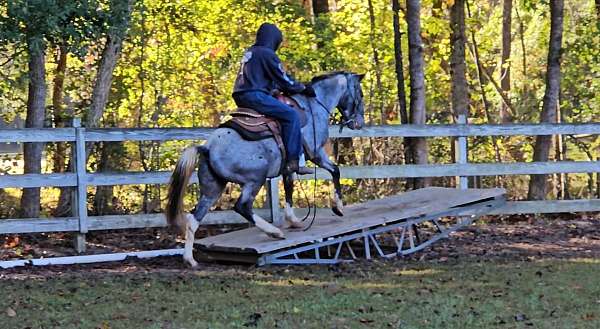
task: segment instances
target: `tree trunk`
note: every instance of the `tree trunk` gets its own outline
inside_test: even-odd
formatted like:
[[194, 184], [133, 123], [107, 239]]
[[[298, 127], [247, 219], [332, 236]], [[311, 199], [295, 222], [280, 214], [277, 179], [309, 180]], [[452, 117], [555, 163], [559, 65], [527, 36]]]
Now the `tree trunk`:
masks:
[[[450, 64], [451, 86], [451, 103], [454, 116], [454, 122], [461, 123], [466, 123], [460, 120], [461, 115], [465, 120], [468, 118], [469, 106], [469, 97], [466, 76], [466, 70], [465, 47], [466, 42], [465, 29], [465, 0], [455, 0], [450, 9], [450, 14], [451, 36], [450, 40], [451, 46]], [[457, 176], [456, 184], [459, 185], [459, 180]]]
[[[480, 60], [478, 46], [475, 36], [475, 32], [471, 29], [470, 34], [471, 38], [472, 46], [470, 50], [475, 62], [476, 66], [476, 75], [478, 80], [478, 84], [480, 91], [485, 114], [486, 118], [488, 124], [493, 124], [494, 121], [490, 112], [490, 108], [485, 89], [485, 83], [483, 74], [482, 69], [482, 64]], [[491, 136], [492, 143], [494, 148], [495, 160], [499, 164], [502, 160], [500, 153], [499, 142], [497, 136]], [[467, 16], [470, 20], [471, 16], [470, 7], [468, 1], [469, 0], [465, 0], [465, 4], [467, 9]], [[496, 176], [496, 184], [503, 187], [503, 182], [500, 176]]]
[[373, 54], [373, 58], [374, 68], [376, 80], [376, 88], [375, 97], [377, 105], [378, 110], [380, 115], [380, 124], [386, 124], [386, 115], [383, 110], [383, 102], [381, 98], [381, 94], [383, 91], [381, 79], [382, 73], [377, 45], [376, 34], [375, 16], [373, 7], [372, 0], [368, 0], [368, 7], [370, 22], [370, 41]]
[[312, 0], [312, 7], [314, 16], [317, 16], [324, 13], [328, 13], [329, 11], [329, 5], [328, 0]]
[[403, 68], [403, 58], [401, 38], [402, 34], [400, 30], [399, 13], [400, 6], [399, 4], [399, 0], [392, 0], [393, 19], [394, 41], [395, 70], [397, 83], [397, 94], [399, 109], [399, 115], [401, 124], [408, 124], [408, 116], [406, 104], [406, 96], [404, 80], [405, 80]]
[[[422, 42], [420, 32], [420, 0], [406, 0], [407, 13], [406, 16], [408, 32], [409, 52], [410, 96], [410, 110], [409, 119], [412, 124], [426, 124], [424, 66]], [[428, 148], [426, 139], [422, 138], [411, 138], [411, 145], [412, 157], [415, 164], [427, 164], [428, 160]], [[420, 178], [415, 181], [415, 188], [420, 188], [429, 185], [429, 179]]]
[[[45, 114], [45, 102], [47, 86], [45, 80], [45, 50], [42, 40], [34, 40], [31, 36], [28, 42], [28, 48], [29, 58], [28, 63], [29, 75], [28, 96], [27, 107], [26, 128], [41, 128], [44, 126]], [[41, 173], [41, 162], [44, 143], [25, 143], [24, 148], [24, 173], [28, 174], [30, 173], [37, 174]], [[40, 188], [24, 188], [20, 205], [23, 217], [30, 218], [39, 217], [40, 211]]]
[[466, 41], [465, 30], [465, 0], [455, 0], [450, 10], [451, 38], [450, 72], [451, 76], [451, 99], [453, 112], [456, 119], [460, 115], [464, 115], [468, 118], [469, 106], [469, 99], [467, 82], [466, 77], [465, 46]]
[[[111, 1], [111, 11], [113, 15], [113, 27], [106, 37], [106, 42], [101, 57], [93, 90], [92, 95], [91, 104], [85, 119], [85, 128], [93, 128], [97, 127], [106, 107], [109, 95], [114, 69], [119, 58], [121, 51], [123, 40], [126, 35], [130, 20], [133, 0], [126, 1], [128, 2]], [[70, 189], [62, 188], [60, 194], [59, 201], [54, 213], [61, 215], [68, 215], [70, 211], [69, 201], [70, 203]], [[86, 163], [90, 153], [90, 147], [86, 146]]]
[[[550, 0], [551, 14], [551, 26], [547, 66], [546, 85], [540, 122], [556, 122], [556, 109], [558, 105], [558, 101], [560, 88], [560, 67], [563, 21], [563, 11], [564, 5], [563, 0]], [[544, 200], [547, 192], [546, 175], [531, 175], [531, 179], [529, 185], [528, 198], [531, 200]], [[533, 161], [543, 162], [548, 160], [552, 142], [552, 135], [543, 135], [537, 136], [534, 149]]]
[[[502, 90], [505, 95], [509, 95], [510, 89], [510, 68], [511, 64], [510, 60], [511, 48], [511, 29], [512, 7], [512, 0], [503, 0], [503, 9], [502, 32], [502, 41], [500, 85]], [[507, 105], [502, 102], [500, 109], [500, 118], [502, 123], [507, 123], [512, 122], [511, 116], [507, 109]]]
[[[403, 68], [403, 61], [402, 44], [401, 40], [402, 34], [400, 30], [399, 11], [400, 9], [399, 0], [392, 0], [393, 19], [394, 41], [395, 70], [397, 86], [397, 94], [399, 110], [399, 116], [401, 124], [409, 124], [406, 103], [405, 78]], [[403, 141], [404, 151], [404, 160], [405, 164], [412, 163], [409, 139], [404, 137]]]
[[[53, 83], [52, 104], [54, 127], [59, 128], [65, 127], [66, 117], [64, 111], [63, 91], [64, 87], [64, 83], [67, 67], [67, 56], [68, 52], [66, 46], [62, 45], [58, 47], [57, 61], [56, 59], [57, 65]], [[66, 163], [67, 143], [57, 142], [55, 146], [53, 158], [53, 171], [56, 173], [63, 173], [66, 169]]]

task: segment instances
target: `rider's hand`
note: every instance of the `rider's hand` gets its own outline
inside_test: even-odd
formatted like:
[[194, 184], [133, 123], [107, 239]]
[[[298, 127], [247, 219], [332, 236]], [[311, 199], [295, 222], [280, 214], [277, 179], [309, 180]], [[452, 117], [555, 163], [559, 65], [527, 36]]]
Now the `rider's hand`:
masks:
[[302, 94], [309, 97], [316, 97], [316, 94], [312, 86], [310, 85], [306, 85], [304, 90], [300, 93]]

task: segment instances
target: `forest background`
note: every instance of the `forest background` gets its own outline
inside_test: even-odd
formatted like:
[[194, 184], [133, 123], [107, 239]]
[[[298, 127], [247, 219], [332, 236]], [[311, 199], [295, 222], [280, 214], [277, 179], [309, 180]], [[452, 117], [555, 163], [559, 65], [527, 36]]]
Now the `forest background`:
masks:
[[[256, 29], [263, 21], [273, 22], [283, 30], [285, 41], [279, 53], [288, 71], [303, 82], [324, 72], [342, 70], [368, 74], [362, 84], [365, 96], [365, 120], [368, 125], [404, 124], [408, 123], [453, 124], [460, 113], [468, 114], [468, 123], [600, 122], [600, 0], [544, 1], [522, 0], [423, 0], [288, 0], [274, 1], [252, 0], [177, 1], [131, 0], [0, 0], [0, 116], [7, 122], [25, 121], [27, 127], [68, 127], [76, 116], [82, 119], [84, 127], [215, 127], [235, 108], [230, 95], [243, 50], [253, 43]], [[361, 164], [454, 163], [453, 141], [449, 138], [406, 141], [400, 138], [355, 138], [333, 140], [330, 155], [343, 165]], [[541, 160], [534, 146], [546, 144], [549, 160], [596, 160], [600, 153], [600, 138], [592, 135], [571, 135], [545, 140], [530, 136], [469, 138], [469, 162], [517, 162]], [[171, 169], [182, 150], [191, 141], [100, 143], [89, 146], [89, 171], [150, 171]], [[592, 174], [561, 174], [531, 178], [527, 176], [475, 177], [471, 186], [505, 186], [513, 199], [586, 198], [600, 194], [600, 181]], [[164, 204], [165, 186], [92, 187], [88, 193], [91, 214], [159, 212]], [[53, 188], [36, 189], [0, 189], [0, 217], [64, 216], [69, 214], [67, 193]], [[26, 144], [23, 154], [4, 154], [0, 169], [2, 175], [29, 172], [63, 172], [69, 170], [70, 148], [64, 143]], [[343, 180], [348, 202], [372, 199], [424, 184], [454, 186], [454, 177], [426, 181], [397, 179]], [[552, 63], [560, 65], [559, 87], [553, 101], [547, 94], [553, 82], [546, 78]], [[229, 208], [239, 191], [229, 187], [217, 208]], [[322, 205], [328, 201], [328, 184], [318, 185], [318, 204]], [[303, 183], [303, 189], [297, 189], [299, 205], [306, 206], [302, 193], [310, 194], [311, 184]], [[552, 46], [551, 32], [561, 25], [558, 48]], [[413, 80], [422, 74], [425, 88], [420, 91]], [[192, 193], [188, 201], [191, 207], [196, 196]]]

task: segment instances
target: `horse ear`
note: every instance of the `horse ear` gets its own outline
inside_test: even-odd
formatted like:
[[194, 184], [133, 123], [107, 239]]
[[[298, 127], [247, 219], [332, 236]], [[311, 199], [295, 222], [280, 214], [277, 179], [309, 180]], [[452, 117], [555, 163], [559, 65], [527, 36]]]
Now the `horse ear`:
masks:
[[365, 74], [354, 74], [358, 77], [359, 81], [362, 81], [365, 76]]

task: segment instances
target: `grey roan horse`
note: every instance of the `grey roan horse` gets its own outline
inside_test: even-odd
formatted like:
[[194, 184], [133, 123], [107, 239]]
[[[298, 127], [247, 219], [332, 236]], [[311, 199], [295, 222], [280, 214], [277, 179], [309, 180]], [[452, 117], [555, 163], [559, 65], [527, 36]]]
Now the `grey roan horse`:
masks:
[[[234, 130], [227, 128], [219, 128], [211, 134], [206, 144], [186, 148], [173, 171], [169, 188], [166, 216], [169, 225], [175, 225], [185, 231], [185, 246], [183, 258], [193, 267], [197, 265], [192, 254], [194, 236], [199, 224], [210, 208], [219, 198], [228, 182], [233, 182], [241, 185], [241, 195], [234, 206], [234, 210], [272, 238], [283, 239], [285, 234], [279, 229], [252, 212], [252, 206], [257, 194], [267, 179], [279, 175], [282, 157], [274, 139], [254, 141], [246, 141]], [[315, 164], [331, 173], [335, 187], [333, 212], [341, 216], [343, 209], [339, 170], [337, 165], [332, 162], [323, 148], [329, 137], [328, 130], [330, 116], [336, 107], [341, 111], [344, 126], [353, 129], [361, 129], [364, 122], [363, 96], [360, 82], [364, 76], [346, 72], [335, 72], [313, 78], [312, 83], [317, 99], [298, 95], [294, 97], [307, 111], [307, 123], [302, 132], [308, 158]], [[196, 167], [199, 162], [200, 198], [192, 214], [185, 214], [183, 208], [183, 196], [190, 177]], [[301, 222], [292, 211], [293, 175], [284, 175], [285, 199], [286, 199], [284, 217], [290, 228], [301, 228]]]

